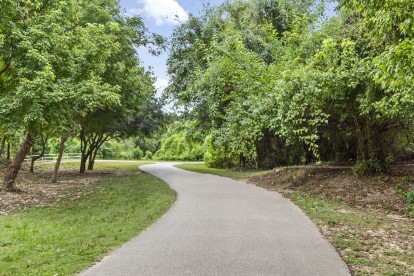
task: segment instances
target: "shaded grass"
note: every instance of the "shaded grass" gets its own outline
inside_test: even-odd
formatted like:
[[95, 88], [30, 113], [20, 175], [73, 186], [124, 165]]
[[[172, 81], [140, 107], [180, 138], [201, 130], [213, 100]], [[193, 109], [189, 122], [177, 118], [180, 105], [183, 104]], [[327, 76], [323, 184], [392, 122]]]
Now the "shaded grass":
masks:
[[[154, 222], [167, 211], [175, 200], [176, 194], [164, 182], [150, 175], [142, 173], [119, 177], [97, 182], [92, 189], [76, 197], [68, 196], [72, 201], [49, 208], [32, 207], [23, 209], [12, 215], [0, 216], [0, 275], [65, 275], [79, 272], [100, 259], [110, 251], [128, 241]], [[118, 167], [125, 169], [138, 166], [134, 164], [123, 163]], [[104, 164], [111, 167], [116, 165]]]
[[231, 178], [236, 180], [240, 180], [245, 179], [262, 174], [267, 172], [268, 171], [251, 170], [229, 169], [224, 169], [210, 168], [208, 167], [204, 164], [179, 164], [181, 165], [176, 165], [175, 167], [195, 172], [202, 173], [207, 173]]

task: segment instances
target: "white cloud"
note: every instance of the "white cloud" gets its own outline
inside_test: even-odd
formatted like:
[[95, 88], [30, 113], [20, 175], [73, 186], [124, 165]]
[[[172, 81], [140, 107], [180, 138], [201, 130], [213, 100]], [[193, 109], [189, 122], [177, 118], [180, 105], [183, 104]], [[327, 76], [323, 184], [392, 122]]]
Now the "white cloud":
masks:
[[147, 17], [151, 19], [155, 20], [155, 24], [158, 26], [165, 24], [174, 25], [188, 21], [188, 14], [180, 5], [176, 0], [138, 0], [137, 3], [142, 4], [142, 8], [133, 9], [129, 9], [127, 12], [128, 15], [138, 15]]

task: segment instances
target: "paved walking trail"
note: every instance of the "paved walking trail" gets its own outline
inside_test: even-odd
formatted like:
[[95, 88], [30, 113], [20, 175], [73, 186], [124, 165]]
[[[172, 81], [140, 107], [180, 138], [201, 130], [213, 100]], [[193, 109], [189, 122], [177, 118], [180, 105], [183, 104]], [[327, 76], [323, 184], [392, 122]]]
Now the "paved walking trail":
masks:
[[279, 194], [239, 181], [235, 181], [222, 177], [185, 171], [173, 167], [173, 163], [160, 163], [140, 167], [140, 169], [164, 180], [178, 193], [178, 198], [172, 209], [156, 223], [138, 236], [85, 272], [81, 275], [239, 275], [325, 275], [329, 276], [350, 275], [348, 268], [331, 245], [322, 237], [317, 228], [299, 209]]

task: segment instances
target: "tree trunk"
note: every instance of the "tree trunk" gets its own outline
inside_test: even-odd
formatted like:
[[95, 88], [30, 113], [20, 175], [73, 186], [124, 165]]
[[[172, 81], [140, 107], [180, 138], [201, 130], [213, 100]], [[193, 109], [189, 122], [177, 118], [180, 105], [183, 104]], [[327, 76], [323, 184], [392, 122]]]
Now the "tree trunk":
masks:
[[95, 161], [97, 153], [99, 149], [100, 148], [95, 148], [95, 149], [91, 155], [90, 153], [89, 159], [88, 170], [93, 170], [94, 168]]
[[242, 154], [244, 153], [240, 153], [239, 156], [239, 167], [241, 171], [244, 166], [245, 166], [246, 162], [246, 157]]
[[1, 142], [0, 149], [0, 159], [3, 155], [6, 143], [7, 137], [8, 136], [4, 135]]
[[35, 156], [31, 158], [30, 172], [33, 173], [34, 171], [34, 165], [35, 161], [36, 161], [44, 156], [46, 148], [46, 144], [48, 139], [47, 138], [47, 134], [44, 138], [42, 135], [41, 141], [42, 145], [42, 149], [40, 155]]
[[7, 143], [7, 158], [5, 159], [10, 160], [11, 158], [11, 148], [10, 143]]
[[381, 125], [379, 124], [374, 123], [369, 126], [368, 143], [368, 149], [369, 155], [371, 160], [375, 160], [379, 166], [379, 171], [383, 172], [387, 171], [387, 167], [385, 155], [384, 144], [383, 135], [381, 129]]
[[26, 137], [22, 144], [13, 161], [8, 167], [5, 174], [3, 186], [5, 191], [11, 191], [15, 190], [15, 181], [19, 171], [20, 171], [22, 164], [23, 163], [26, 156], [29, 152], [32, 144], [32, 137], [30, 133], [27, 133]]
[[30, 172], [33, 173], [34, 173], [34, 165], [35, 161], [36, 161], [44, 156], [44, 152], [39, 155], [33, 156], [31, 159]]
[[85, 173], [86, 169], [86, 162], [88, 161], [88, 157], [89, 155], [82, 153], [80, 167], [80, 171], [78, 172], [83, 173]]
[[93, 160], [93, 155], [92, 153], [89, 157], [88, 164], [88, 168], [86, 169], [90, 170], [93, 170], [94, 165]]
[[65, 145], [66, 142], [69, 136], [68, 134], [64, 134], [61, 138], [59, 149], [58, 157], [57, 158], [54, 169], [52, 179], [52, 183], [57, 183], [57, 178], [60, 166], [64, 151]]
[[81, 158], [80, 173], [84, 173], [86, 169], [86, 162], [88, 162], [89, 160], [88, 166], [88, 170], [93, 170], [95, 160], [97, 153], [99, 149], [103, 144], [105, 142], [109, 139], [109, 135], [94, 133], [89, 134], [89, 136], [85, 135], [84, 131], [82, 129], [80, 135], [82, 156]]
[[356, 131], [355, 135], [357, 143], [357, 160], [359, 161], [368, 160], [369, 158], [367, 141], [366, 136], [366, 127], [365, 123], [361, 122], [357, 119], [355, 119], [355, 131]]
[[81, 173], [85, 173], [86, 169], [86, 163], [88, 159], [89, 155], [88, 147], [88, 143], [89, 139], [87, 139], [85, 135], [83, 130], [82, 129], [80, 133], [81, 147], [81, 153], [80, 168], [79, 172]]
[[89, 159], [88, 170], [93, 170], [97, 154], [102, 145], [109, 139], [109, 135], [105, 136], [106, 135], [102, 134], [98, 136], [97, 137], [94, 141], [94, 143], [91, 147]]

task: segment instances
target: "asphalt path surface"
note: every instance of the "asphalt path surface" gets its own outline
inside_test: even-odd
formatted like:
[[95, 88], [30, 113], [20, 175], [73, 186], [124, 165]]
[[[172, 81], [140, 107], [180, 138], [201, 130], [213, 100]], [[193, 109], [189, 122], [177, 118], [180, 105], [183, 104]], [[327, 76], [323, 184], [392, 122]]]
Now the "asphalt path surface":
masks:
[[318, 229], [297, 207], [278, 193], [270, 192], [256, 186], [222, 177], [186, 171], [173, 167], [173, 163], [159, 163], [139, 167], [143, 171], [162, 179], [178, 192], [178, 199], [171, 209], [161, 219], [138, 236], [86, 271], [81, 275], [240, 275], [325, 275], [329, 276], [350, 275], [349, 269], [332, 246], [323, 238]]

